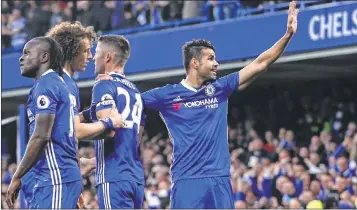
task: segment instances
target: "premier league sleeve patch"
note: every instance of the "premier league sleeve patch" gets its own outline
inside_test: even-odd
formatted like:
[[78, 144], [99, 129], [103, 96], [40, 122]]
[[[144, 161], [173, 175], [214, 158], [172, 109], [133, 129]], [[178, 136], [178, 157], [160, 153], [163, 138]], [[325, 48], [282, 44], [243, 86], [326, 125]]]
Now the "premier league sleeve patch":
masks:
[[37, 99], [37, 107], [40, 109], [45, 109], [49, 107], [50, 103], [50, 101], [48, 97], [44, 95], [40, 95]]

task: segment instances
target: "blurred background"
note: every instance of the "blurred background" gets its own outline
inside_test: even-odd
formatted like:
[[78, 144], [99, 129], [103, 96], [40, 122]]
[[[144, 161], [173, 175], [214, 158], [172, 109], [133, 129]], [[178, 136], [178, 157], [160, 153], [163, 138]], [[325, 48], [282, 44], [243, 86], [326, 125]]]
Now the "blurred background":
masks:
[[[231, 154], [231, 176], [236, 208], [309, 208], [322, 206], [326, 208], [354, 208], [357, 197], [356, 161], [357, 157], [357, 3], [350, 1], [298, 1], [300, 10], [298, 31], [283, 56], [249, 87], [241, 92], [234, 92], [230, 99], [228, 117], [229, 147]], [[288, 1], [239, 0], [235, 1], [144, 1], [140, 0], [120, 1], [57, 1], [52, 0], [25, 1], [1, 1], [2, 94], [1, 163], [2, 208], [7, 208], [4, 198], [9, 183], [28, 139], [26, 112], [24, 106], [33, 80], [20, 77], [18, 62], [24, 43], [31, 38], [44, 35], [49, 28], [63, 21], [79, 20], [82, 24], [94, 26], [98, 34], [123, 34], [129, 39], [132, 48], [131, 57], [126, 67], [127, 78], [137, 84], [141, 92], [170, 83], [178, 83], [186, 76], [182, 64], [181, 45], [194, 38], [210, 39], [215, 46], [221, 76], [237, 71], [246, 65], [262, 52], [274, 44], [285, 33]], [[171, 163], [172, 146], [165, 127], [157, 113], [149, 111], [144, 138], [142, 155], [146, 179], [144, 208], [169, 208], [170, 184], [169, 168]], [[94, 66], [92, 61], [84, 73], [74, 75], [80, 88], [82, 109], [87, 109], [91, 99], [91, 89], [94, 83]], [[93, 173], [83, 180], [85, 204], [89, 208], [97, 208], [95, 181]], [[95, 153], [92, 142], [81, 142], [78, 157], [94, 157]], [[27, 205], [17, 200], [16, 208]]]

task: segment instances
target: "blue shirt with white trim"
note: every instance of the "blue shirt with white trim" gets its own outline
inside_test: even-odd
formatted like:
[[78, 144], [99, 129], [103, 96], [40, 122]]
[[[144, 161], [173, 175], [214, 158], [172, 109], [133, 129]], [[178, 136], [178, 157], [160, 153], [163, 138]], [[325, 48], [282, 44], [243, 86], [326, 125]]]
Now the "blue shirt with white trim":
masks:
[[206, 83], [202, 88], [198, 89], [189, 86], [184, 80], [180, 84], [169, 85], [151, 90], [142, 94], [144, 105], [147, 108], [159, 111], [161, 117], [166, 125], [173, 147], [173, 153], [171, 171], [171, 175], [174, 182], [181, 179], [187, 179], [224, 176], [230, 176], [230, 157], [228, 145], [228, 126], [227, 122], [228, 104], [228, 98], [238, 86], [239, 82], [239, 73], [233, 73], [226, 76]]
[[96, 157], [96, 183], [101, 184], [107, 182], [111, 182], [125, 180], [144, 184], [144, 172], [141, 160], [138, 151], [138, 135], [141, 122], [144, 115], [142, 115], [143, 111], [142, 99], [140, 92], [133, 83], [126, 79], [124, 75], [114, 72], [110, 74], [114, 80], [102, 81], [98, 81], [93, 88], [91, 110], [92, 121], [97, 121], [96, 114], [97, 111], [112, 108], [113, 102], [125, 121], [125, 127], [115, 130], [115, 137], [95, 141]]
[[[27, 200], [28, 206], [30, 208], [29, 204], [30, 205], [33, 198], [33, 191], [36, 184], [35, 175], [36, 175], [36, 171], [35, 167], [32, 167], [21, 179], [21, 189], [24, 193], [25, 197], [26, 202]], [[34, 85], [30, 91], [26, 107], [28, 120], [29, 122], [28, 127], [29, 125], [29, 130], [28, 137], [31, 137], [34, 131], [35, 123], [35, 115], [34, 117], [35, 109], [35, 104], [33, 101], [33, 95]]]
[[62, 75], [63, 79], [65, 82], [68, 88], [69, 92], [73, 95], [75, 104], [73, 106], [74, 115], [76, 116], [79, 114], [80, 106], [80, 99], [79, 90], [78, 86], [72, 77], [68, 74], [66, 70], [64, 68], [64, 74]]
[[64, 183], [82, 180], [76, 156], [76, 145], [74, 125], [74, 112], [73, 108], [76, 102], [74, 96], [69, 91], [62, 77], [52, 70], [47, 70], [38, 80], [35, 84], [31, 94], [34, 111], [33, 115], [34, 117], [38, 114], [55, 114], [55, 120], [51, 134], [51, 139], [46, 146], [44, 153], [40, 160], [34, 166], [37, 172], [35, 177], [36, 177], [38, 186], [58, 185]]

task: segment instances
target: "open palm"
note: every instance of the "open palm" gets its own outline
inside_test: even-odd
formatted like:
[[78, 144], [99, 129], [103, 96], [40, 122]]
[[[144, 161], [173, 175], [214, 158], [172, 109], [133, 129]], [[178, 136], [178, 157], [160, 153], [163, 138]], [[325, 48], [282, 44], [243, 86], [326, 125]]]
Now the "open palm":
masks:
[[297, 20], [298, 12], [299, 12], [297, 8], [296, 7], [296, 2], [294, 1], [292, 1], [289, 6], [288, 16], [287, 25], [287, 32], [291, 34], [295, 34], [297, 30]]

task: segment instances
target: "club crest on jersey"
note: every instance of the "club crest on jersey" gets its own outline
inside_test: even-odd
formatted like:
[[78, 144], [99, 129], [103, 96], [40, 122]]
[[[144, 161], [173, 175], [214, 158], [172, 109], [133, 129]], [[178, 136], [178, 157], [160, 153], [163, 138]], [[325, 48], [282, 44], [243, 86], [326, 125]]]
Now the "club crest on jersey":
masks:
[[44, 109], [49, 107], [50, 103], [49, 99], [48, 97], [44, 95], [40, 95], [37, 99], [37, 107], [40, 109]]
[[215, 91], [215, 87], [211, 84], [210, 84], [206, 86], [205, 90], [205, 94], [208, 96], [213, 96], [214, 95], [216, 90]]

